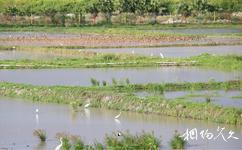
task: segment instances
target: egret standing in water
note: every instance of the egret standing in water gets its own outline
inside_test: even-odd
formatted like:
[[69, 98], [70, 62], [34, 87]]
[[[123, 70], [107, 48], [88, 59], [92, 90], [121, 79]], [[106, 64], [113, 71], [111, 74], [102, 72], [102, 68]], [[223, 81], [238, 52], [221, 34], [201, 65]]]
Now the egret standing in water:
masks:
[[151, 53], [150, 56], [153, 57], [153, 53]]
[[160, 51], [160, 57], [163, 58], [164, 58], [164, 56]]
[[38, 108], [35, 110], [36, 114], [39, 113], [39, 109]]
[[135, 53], [133, 49], [132, 52], [133, 55]]
[[57, 150], [61, 150], [61, 148], [63, 144], [62, 137], [60, 139], [60, 144], [54, 149]]
[[118, 119], [121, 115], [121, 111], [119, 114], [115, 116], [115, 119]]

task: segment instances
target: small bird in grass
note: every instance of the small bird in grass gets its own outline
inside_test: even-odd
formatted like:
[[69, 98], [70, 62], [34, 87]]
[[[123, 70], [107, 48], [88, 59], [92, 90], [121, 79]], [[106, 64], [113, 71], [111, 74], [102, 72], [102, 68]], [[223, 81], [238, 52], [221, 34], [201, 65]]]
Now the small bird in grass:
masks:
[[117, 136], [122, 136], [122, 134], [123, 133], [119, 132], [118, 131]]
[[121, 115], [121, 111], [119, 114], [115, 116], [115, 119], [118, 119]]
[[160, 57], [163, 58], [164, 58], [164, 56], [160, 51]]
[[62, 137], [60, 139], [60, 144], [54, 149], [57, 150], [61, 150], [63, 144]]

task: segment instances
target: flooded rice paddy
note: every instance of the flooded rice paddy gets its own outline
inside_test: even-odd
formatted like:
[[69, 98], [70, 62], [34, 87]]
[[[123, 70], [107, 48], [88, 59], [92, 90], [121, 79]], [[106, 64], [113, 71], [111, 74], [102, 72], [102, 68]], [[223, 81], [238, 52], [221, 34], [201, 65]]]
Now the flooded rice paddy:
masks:
[[[242, 91], [237, 91], [239, 90], [233, 91], [227, 91], [213, 90], [209, 91], [203, 90], [205, 91], [166, 91], [162, 94], [159, 94], [158, 96], [163, 97], [168, 100], [182, 100], [196, 102], [207, 102], [205, 101], [209, 98], [211, 103], [222, 106], [227, 107], [241, 108], [242, 110]], [[139, 97], [144, 99], [149, 96], [157, 96], [157, 93], [139, 92], [135, 92], [134, 94]]]
[[[0, 150], [5, 148], [10, 149], [25, 150], [32, 149], [45, 150], [54, 149], [59, 143], [56, 137], [56, 133], [63, 132], [81, 136], [84, 141], [88, 143], [92, 143], [96, 140], [100, 142], [104, 139], [106, 133], [110, 134], [114, 132], [129, 130], [131, 133], [135, 133], [145, 131], [150, 132], [154, 131], [155, 137], [161, 137], [162, 141], [162, 149], [169, 149], [169, 142], [175, 130], [177, 130], [182, 133], [189, 129], [197, 128], [198, 131], [206, 129], [215, 134], [217, 129], [220, 124], [210, 123], [203, 121], [199, 121], [160, 116], [156, 115], [141, 114], [130, 112], [122, 112], [122, 114], [118, 121], [113, 119], [119, 112], [110, 110], [100, 109], [88, 109], [80, 108], [77, 112], [73, 111], [71, 107], [67, 105], [34, 103], [26, 101], [0, 97]], [[241, 140], [230, 140], [226, 143], [221, 137], [214, 141], [204, 140], [200, 138], [197, 140], [190, 141], [185, 149], [241, 149], [242, 140], [242, 126], [237, 126], [221, 125], [225, 127], [224, 134], [226, 137], [230, 130], [235, 131], [235, 136]], [[39, 128], [46, 130], [48, 136], [46, 144], [40, 143], [37, 138], [32, 136], [33, 130]], [[35, 113], [35, 108], [39, 108], [39, 114]]]
[[[162, 142], [162, 149], [170, 149], [169, 142], [173, 135], [175, 130], [182, 133], [189, 129], [197, 128], [199, 131], [207, 129], [216, 135], [218, 127], [225, 127], [224, 135], [228, 136], [230, 130], [234, 131], [239, 140], [230, 140], [227, 142], [221, 139], [208, 141], [201, 138], [189, 141], [185, 149], [241, 149], [242, 141], [242, 126], [220, 124], [203, 121], [161, 116], [157, 115], [128, 112], [123, 112], [118, 121], [113, 118], [119, 111], [89, 108], [89, 109], [80, 108], [75, 112], [71, 106], [58, 104], [52, 104], [34, 103], [20, 99], [16, 99], [0, 97], [0, 149], [27, 150], [45, 150], [54, 149], [59, 143], [55, 133], [63, 132], [81, 136], [84, 141], [88, 143], [92, 143], [96, 140], [102, 143], [106, 134], [116, 133], [120, 131], [128, 130], [133, 134], [144, 131], [149, 132], [153, 131], [156, 137], [161, 138]], [[9, 82], [48, 86], [53, 85], [82, 86], [91, 86], [91, 77], [101, 81], [107, 81], [110, 85], [113, 78], [119, 81], [123, 81], [128, 78], [131, 84], [137, 84], [179, 82], [200, 82], [237, 80], [242, 78], [242, 72], [238, 71], [227, 72], [223, 71], [193, 67], [152, 67], [148, 68], [93, 68], [71, 69], [6, 69], [0, 70], [0, 82]], [[99, 46], [138, 46], [148, 44], [146, 43], [125, 42], [116, 41], [106, 42], [108, 41], [100, 42], [101, 36], [89, 36], [91, 35], [36, 33], [29, 32], [23, 33], [4, 32], [0, 34], [0, 44], [5, 45], [13, 45], [62, 46], [79, 45], [90, 46], [90, 43], [84, 41], [93, 38], [97, 38]], [[89, 49], [87, 50], [103, 53], [120, 53], [137, 54], [149, 56], [160, 56], [160, 52], [166, 57], [188, 57], [198, 55], [204, 53], [224, 55], [229, 54], [242, 54], [242, 45], [236, 45], [234, 46], [191, 47], [174, 47], [152, 48], [121, 48], [99, 49]], [[228, 107], [242, 108], [242, 93], [240, 90], [234, 91], [166, 91], [159, 96], [169, 100], [177, 99], [198, 102], [206, 102], [206, 98], [210, 98], [211, 103]], [[51, 59], [56, 57], [48, 54], [36, 54], [31, 52], [11, 51], [0, 51], [0, 60], [31, 59]], [[178, 29], [176, 30], [161, 30], [161, 32], [193, 34], [212, 34], [241, 33], [242, 29]], [[181, 41], [176, 42], [164, 41], [151, 44], [195, 44], [222, 43], [228, 44], [241, 42], [240, 38], [213, 38], [209, 37], [198, 41]], [[39, 143], [39, 140], [33, 136], [33, 130], [38, 128], [43, 129], [47, 132], [47, 139], [46, 143]], [[143, 98], [148, 96], [157, 95], [157, 93], [137, 92], [136, 95]], [[38, 107], [39, 113], [34, 112]], [[75, 39], [71, 43], [69, 39]], [[47, 39], [54, 39], [51, 42]]]
[[[170, 47], [148, 48], [101, 48], [89, 49], [85, 49], [83, 50], [90, 51], [100, 53], [106, 53], [127, 54], [140, 55], [149, 56], [155, 56], [160, 57], [161, 52], [164, 57], [171, 58], [181, 58], [195, 56], [205, 53], [213, 54], [218, 55], [222, 55], [235, 54], [242, 55], [242, 46], [240, 45], [236, 45], [232, 46], [208, 46], [180, 47]], [[0, 51], [0, 60], [6, 60], [27, 59], [48, 59], [57, 58], [58, 56], [48, 53], [36, 53], [33, 51], [19, 51], [7, 50], [3, 51], [4, 50]], [[78, 56], [72, 55], [73, 56], [68, 56], [62, 55], [62, 57], [77, 58], [78, 58]], [[69, 50], [72, 51], [76, 51], [74, 50]]]
[[127, 78], [129, 79], [131, 84], [161, 83], [166, 82], [207, 82], [212, 80], [216, 81], [220, 81], [237, 80], [242, 78], [242, 72], [237, 71], [229, 72], [219, 71], [208, 69], [204, 69], [196, 67], [153, 67], [149, 68], [93, 68], [71, 69], [18, 69], [0, 70], [0, 82], [6, 82], [23, 83], [37, 85], [60, 85], [83, 86], [91, 86], [91, 77], [100, 81], [106, 81], [111, 84], [113, 78], [119, 81], [123, 81]]
[[160, 53], [161, 53], [165, 56], [163, 57], [174, 58], [188, 57], [195, 56], [205, 53], [220, 55], [237, 54], [242, 55], [242, 45], [237, 45], [233, 46], [204, 46], [184, 47], [169, 47], [149, 48], [118, 48], [98, 49], [100, 48], [94, 49], [86, 49], [94, 52], [105, 53], [116, 53], [135, 54], [139, 54], [149, 56], [156, 56], [160, 57]]

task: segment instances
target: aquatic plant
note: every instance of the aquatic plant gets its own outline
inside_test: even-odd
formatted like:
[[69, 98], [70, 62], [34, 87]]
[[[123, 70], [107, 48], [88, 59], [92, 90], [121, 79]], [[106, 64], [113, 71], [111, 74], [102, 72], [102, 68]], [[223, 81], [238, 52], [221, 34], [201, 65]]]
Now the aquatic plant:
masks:
[[175, 133], [173, 137], [170, 142], [170, 147], [171, 145], [172, 149], [184, 149], [185, 145], [186, 145], [186, 141], [180, 136], [181, 135], [176, 132], [178, 131], [175, 131]]
[[112, 83], [113, 85], [117, 85], [118, 83], [116, 79], [114, 78], [112, 78]]
[[86, 147], [85, 146], [84, 142], [79, 139], [80, 140], [75, 141], [74, 146], [73, 144], [73, 149], [76, 150], [82, 150]]
[[99, 86], [100, 82], [97, 80], [93, 78], [91, 78], [91, 82], [93, 86]]
[[63, 137], [62, 140], [63, 141], [62, 150], [70, 150], [71, 146], [71, 145], [68, 138], [67, 137]]
[[102, 85], [105, 86], [107, 86], [107, 82], [106, 81], [102, 81]]
[[40, 129], [36, 129], [35, 131], [34, 129], [33, 135], [39, 138], [41, 142], [45, 142], [47, 137], [46, 132], [44, 130]]
[[130, 83], [130, 82], [129, 78], [126, 78], [125, 81], [128, 86]]
[[155, 137], [153, 133], [147, 133], [143, 132], [142, 134], [138, 135], [133, 135], [128, 132], [126, 133], [121, 133], [123, 134], [119, 137], [115, 134], [107, 136], [106, 135], [105, 142], [107, 146], [107, 149], [146, 149], [155, 150], [159, 149], [160, 145], [160, 144], [159, 140]]
[[206, 103], [210, 103], [211, 101], [211, 97], [210, 96], [206, 96], [205, 99], [206, 99]]

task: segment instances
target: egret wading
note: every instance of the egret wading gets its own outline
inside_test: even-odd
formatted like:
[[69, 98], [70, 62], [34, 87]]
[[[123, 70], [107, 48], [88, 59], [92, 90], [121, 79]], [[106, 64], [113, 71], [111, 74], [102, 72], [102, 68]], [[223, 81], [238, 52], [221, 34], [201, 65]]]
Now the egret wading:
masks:
[[85, 103], [84, 107], [87, 108], [90, 106], [90, 102], [86, 104]]
[[115, 119], [118, 119], [121, 115], [121, 111], [119, 114], [115, 116]]
[[160, 57], [163, 58], [164, 58], [164, 56], [160, 51]]
[[62, 137], [60, 139], [60, 144], [54, 149], [57, 150], [61, 150], [61, 148], [63, 144]]

